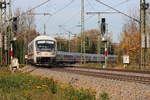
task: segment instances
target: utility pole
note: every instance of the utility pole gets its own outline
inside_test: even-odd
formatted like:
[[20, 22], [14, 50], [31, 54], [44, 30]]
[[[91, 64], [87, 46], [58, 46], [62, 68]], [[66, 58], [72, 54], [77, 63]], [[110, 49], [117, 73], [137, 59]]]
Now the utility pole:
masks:
[[[97, 52], [98, 50], [97, 54], [100, 55], [100, 43], [101, 45], [100, 38], [101, 38], [100, 33], [101, 32], [100, 25], [101, 21], [100, 23], [100, 12], [98, 15], [98, 24], [99, 32], [97, 42]], [[99, 57], [97, 57], [97, 62], [99, 62], [99, 58], [98, 60]]]
[[[0, 53], [0, 64], [2, 67], [2, 59], [3, 61], [2, 54], [3, 54], [2, 49], [2, 6], [0, 9], [0, 50], [1, 48]], [[2, 4], [2, 0], [0, 0], [1, 6]]]
[[13, 49], [12, 47], [13, 47], [11, 42], [13, 39], [13, 35], [14, 37], [12, 30], [12, 19], [11, 21], [12, 17], [12, 5], [11, 7], [12, 3], [11, 0], [9, 0], [9, 27], [8, 25], [9, 29], [8, 32], [9, 36], [8, 41], [8, 47], [9, 45], [8, 49], [9, 47], [8, 54], [10, 57], [9, 61], [10, 59], [9, 63], [12, 59], [13, 54], [12, 56]]
[[6, 53], [6, 42], [7, 44], [6, 39], [6, 21], [5, 23], [6, 19], [6, 7], [7, 5], [6, 0], [0, 0], [0, 27], [1, 41], [1, 56], [0, 54], [1, 58], [1, 65], [7, 64], [6, 61], [7, 63], [6, 59], [7, 60], [6, 56], [8, 55], [5, 55]]
[[46, 25], [44, 23], [44, 35], [46, 35]]
[[4, 65], [7, 65], [8, 63], [8, 56], [7, 52], [8, 50], [7, 46], [8, 44], [7, 40], [8, 38], [7, 29], [7, 25], [9, 25], [5, 22], [7, 19], [7, 8], [6, 10], [7, 5], [7, 1], [5, 0], [4, 1], [4, 8], [3, 6], [4, 10], [4, 15], [3, 22], [4, 20], [3, 24], [4, 22], [3, 26], [4, 32], [3, 30], [4, 36], [3, 37], [4, 41], [3, 39], [4, 43]]
[[148, 63], [148, 36], [147, 38], [148, 34], [146, 31], [146, 10], [147, 10], [149, 6], [148, 2], [147, 4], [145, 0], [140, 0], [140, 26], [141, 40], [141, 66], [145, 68], [146, 68], [146, 67]]
[[83, 61], [84, 65], [86, 62], [85, 59], [86, 61], [85, 56], [85, 40], [84, 27], [85, 29], [84, 22], [84, 0], [81, 0], [81, 54], [82, 52], [81, 60], [81, 64]]
[[68, 49], [69, 47], [69, 52], [71, 52], [71, 33], [69, 31], [69, 46]]

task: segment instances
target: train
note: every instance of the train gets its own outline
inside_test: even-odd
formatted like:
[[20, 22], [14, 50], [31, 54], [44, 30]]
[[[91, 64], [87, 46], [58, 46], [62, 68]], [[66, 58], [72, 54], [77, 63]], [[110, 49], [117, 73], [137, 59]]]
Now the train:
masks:
[[[29, 43], [28, 48], [28, 62], [32, 64], [39, 65], [44, 65], [59, 64], [63, 64], [67, 63], [71, 64], [76, 63], [82, 63], [84, 61], [88, 63], [104, 63], [105, 61], [105, 56], [102, 54], [94, 54], [80, 53], [70, 52], [58, 51], [57, 48], [57, 42], [54, 37], [53, 39], [51, 36], [41, 35], [42, 36], [38, 36], [33, 40]], [[110, 62], [116, 62], [117, 56], [115, 55], [108, 55], [107, 57], [107, 61]]]
[[28, 44], [28, 63], [39, 65], [42, 64], [50, 64], [54, 63], [56, 59], [57, 45], [57, 41], [53, 38], [51, 36], [41, 35], [42, 36], [38, 36], [34, 39]]
[[[105, 61], [105, 56], [102, 54], [90, 54], [84, 53], [86, 54], [81, 53], [69, 52], [58, 51], [57, 53], [56, 60], [57, 63], [79, 63], [83, 62], [90, 63], [104, 63]], [[115, 55], [108, 55], [107, 57], [107, 61], [110, 63], [112, 63], [116, 62], [117, 56]]]

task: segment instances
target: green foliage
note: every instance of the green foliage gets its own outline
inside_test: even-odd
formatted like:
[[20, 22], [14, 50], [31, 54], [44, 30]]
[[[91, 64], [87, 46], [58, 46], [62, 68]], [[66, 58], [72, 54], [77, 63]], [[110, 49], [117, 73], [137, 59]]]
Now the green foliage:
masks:
[[85, 89], [76, 90], [71, 86], [67, 86], [69, 87], [65, 88], [64, 92], [64, 96], [68, 99], [66, 100], [95, 100], [95, 98], [94, 94], [91, 93], [90, 90], [83, 90]]
[[13, 73], [13, 74], [6, 69], [8, 68], [0, 68], [0, 100], [95, 100], [95, 96], [89, 91], [91, 90], [86, 90], [80, 89], [82, 90], [77, 90], [70, 85], [66, 87], [62, 88], [61, 89], [61, 85], [57, 83], [57, 82], [52, 79], [37, 77], [35, 77], [28, 75], [20, 73]]
[[104, 92], [100, 94], [100, 100], [109, 100], [109, 98], [108, 93]]
[[48, 81], [52, 84], [48, 84], [48, 86], [53, 94], [56, 94], [58, 90], [58, 86], [56, 82], [55, 83], [53, 79], [51, 79]]
[[[89, 53], [96, 54], [98, 51], [98, 47], [97, 49], [98, 43], [98, 35], [100, 34], [98, 30], [93, 29], [91, 30], [85, 31], [85, 32], [81, 34], [81, 33], [79, 34], [75, 37], [69, 41], [68, 39], [64, 39], [59, 37], [60, 38], [56, 38], [57, 42], [57, 46], [59, 51], [68, 51], [69, 49], [69, 43], [70, 41], [71, 52], [79, 52], [79, 53], [83, 52], [84, 48], [83, 47], [83, 41], [85, 45], [85, 53]], [[113, 43], [112, 45], [111, 39], [109, 39], [108, 44], [108, 50], [109, 54], [114, 54], [113, 45], [112, 47]], [[104, 49], [104, 43], [101, 42], [100, 48], [103, 49], [103, 51], [100, 53], [103, 54]]]
[[67, 40], [62, 40], [64, 41], [60, 40], [62, 41], [58, 40], [57, 41], [57, 47], [58, 51], [63, 51], [68, 52], [69, 51], [69, 47], [68, 44], [69, 46], [69, 41]]
[[142, 69], [140, 70], [145, 70], [147, 68], [143, 69], [145, 68], [141, 68], [141, 66], [136, 65], [138, 66], [134, 65], [136, 66], [132, 65], [133, 66], [129, 65], [123, 68], [126, 68], [124, 69], [133, 70], [137, 70]]
[[13, 47], [14, 51], [14, 57], [18, 58], [19, 59], [19, 63], [22, 64], [24, 63], [25, 49], [24, 50], [25, 47], [24, 40], [18, 40], [14, 42], [13, 46], [14, 48]]

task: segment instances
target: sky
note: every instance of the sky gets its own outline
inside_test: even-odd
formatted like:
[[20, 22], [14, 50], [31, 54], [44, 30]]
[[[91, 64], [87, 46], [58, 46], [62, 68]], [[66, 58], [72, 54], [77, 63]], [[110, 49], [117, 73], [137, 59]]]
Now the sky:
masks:
[[[52, 0], [50, 1], [44, 5], [36, 9], [35, 10], [36, 13], [49, 13], [53, 15], [49, 16], [45, 16], [43, 15], [39, 16], [35, 16], [36, 21], [35, 19], [36, 27], [37, 31], [43, 34], [44, 30], [44, 24], [46, 24], [46, 33], [51, 36], [56, 37], [54, 36], [68, 37], [68, 35], [67, 31], [69, 31], [73, 34], [79, 34], [80, 32], [80, 26], [79, 28], [80, 22], [80, 10], [81, 0]], [[120, 38], [120, 34], [122, 29], [123, 24], [125, 24], [128, 18], [123, 15], [119, 14], [102, 14], [101, 13], [100, 18], [106, 18], [106, 22], [108, 25], [108, 32], [111, 37], [112, 37], [114, 43], [115, 42], [119, 42]], [[107, 11], [114, 11], [103, 5], [99, 3], [95, 0], [85, 0], [85, 26], [85, 30], [96, 29], [98, 29], [98, 15], [87, 15], [86, 13], [89, 12], [98, 11], [96, 12]], [[141, 0], [100, 0], [103, 2], [125, 13], [129, 15], [131, 15], [134, 13], [139, 11], [139, 1]], [[25, 11], [47, 0], [13, 0], [13, 10], [14, 12], [16, 8], [20, 8]], [[150, 2], [150, 0], [147, 0], [147, 2]]]

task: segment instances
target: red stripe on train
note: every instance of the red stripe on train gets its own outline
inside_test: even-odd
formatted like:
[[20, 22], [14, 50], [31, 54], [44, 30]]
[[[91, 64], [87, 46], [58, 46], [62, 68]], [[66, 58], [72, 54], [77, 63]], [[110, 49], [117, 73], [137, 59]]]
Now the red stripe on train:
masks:
[[33, 56], [33, 54], [28, 54], [28, 56]]

